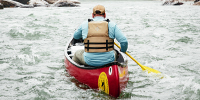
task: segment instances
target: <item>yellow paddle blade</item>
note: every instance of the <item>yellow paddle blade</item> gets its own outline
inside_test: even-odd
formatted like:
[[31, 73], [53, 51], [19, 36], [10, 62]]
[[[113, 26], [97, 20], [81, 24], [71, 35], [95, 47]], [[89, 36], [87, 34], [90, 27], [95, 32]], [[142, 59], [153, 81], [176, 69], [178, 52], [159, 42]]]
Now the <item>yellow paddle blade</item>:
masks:
[[143, 69], [141, 70], [147, 70], [149, 74], [150, 73], [158, 73], [156, 74], [160, 73], [162, 73], [156, 70], [143, 65], [142, 65], [131, 56], [126, 52], [127, 55], [134, 61]]
[[141, 66], [142, 70], [147, 70], [149, 74], [150, 73], [155, 73], [160, 74], [162, 73], [156, 70], [143, 65]]

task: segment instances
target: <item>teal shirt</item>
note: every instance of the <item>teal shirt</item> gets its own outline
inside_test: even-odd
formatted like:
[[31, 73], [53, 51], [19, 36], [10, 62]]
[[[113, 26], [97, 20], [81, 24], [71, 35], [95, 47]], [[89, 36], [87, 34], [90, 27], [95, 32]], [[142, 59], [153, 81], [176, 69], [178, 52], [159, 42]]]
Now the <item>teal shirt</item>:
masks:
[[[93, 66], [100, 66], [113, 62], [115, 59], [114, 51], [109, 51], [109, 52], [93, 53], [84, 52], [84, 59], [87, 64]], [[115, 39], [115, 37], [118, 42], [119, 42], [121, 46], [121, 50], [122, 52], [126, 52], [127, 48], [128, 48], [128, 44], [127, 39], [125, 36], [117, 26], [115, 23], [111, 22], [108, 23], [109, 33], [109, 37], [113, 39]], [[86, 22], [83, 22], [75, 32], [74, 34], [74, 38], [76, 39], [80, 39], [80, 38], [84, 39], [87, 38], [88, 30], [88, 21], [84, 21]], [[105, 20], [104, 17], [102, 17], [98, 16], [93, 19], [93, 21], [101, 21]]]

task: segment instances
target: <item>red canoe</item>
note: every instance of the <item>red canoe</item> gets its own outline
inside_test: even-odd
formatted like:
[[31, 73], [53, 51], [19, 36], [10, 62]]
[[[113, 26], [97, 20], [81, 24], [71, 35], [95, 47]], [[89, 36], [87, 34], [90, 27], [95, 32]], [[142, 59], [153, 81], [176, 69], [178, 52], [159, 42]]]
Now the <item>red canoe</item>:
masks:
[[90, 66], [80, 65], [76, 63], [72, 60], [73, 55], [76, 50], [79, 49], [83, 48], [83, 45], [82, 40], [78, 40], [70, 39], [72, 40], [68, 42], [65, 49], [65, 66], [68, 73], [72, 76], [73, 76], [80, 82], [87, 85], [88, 86], [93, 89], [97, 89], [103, 91], [108, 94], [114, 97], [119, 97], [120, 93], [124, 90], [127, 84], [129, 78], [128, 77], [128, 69], [127, 62], [128, 62], [125, 54], [119, 51], [119, 50], [116, 46], [115, 48], [118, 52], [118, 56], [119, 54], [117, 61], [113, 62], [103, 66], [96, 67]]

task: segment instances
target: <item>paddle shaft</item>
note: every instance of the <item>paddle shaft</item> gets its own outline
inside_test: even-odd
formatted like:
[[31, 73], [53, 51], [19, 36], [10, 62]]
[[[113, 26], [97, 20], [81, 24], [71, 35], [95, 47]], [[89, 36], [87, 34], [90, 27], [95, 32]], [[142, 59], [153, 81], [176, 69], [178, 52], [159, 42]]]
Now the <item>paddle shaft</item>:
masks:
[[[160, 74], [162, 73], [158, 71], [149, 67], [142, 65], [138, 62], [131, 56], [126, 52], [125, 52], [129, 57], [139, 65], [142, 69], [143, 70], [149, 71], [147, 72], [149, 73], [153, 73]], [[115, 45], [119, 48], [121, 48], [118, 44], [114, 42]]]
[[[126, 56], [127, 55], [134, 61], [144, 70], [145, 70], [141, 64], [132, 57], [129, 53], [125, 52]], [[115, 45], [119, 48], [121, 48], [118, 44], [114, 42]]]
[[[162, 73], [158, 71], [149, 67], [142, 65], [131, 56], [126, 52], [125, 52], [129, 57], [139, 65], [142, 69], [143, 70], [147, 70], [148, 72], [149, 73], [153, 73], [160, 74]], [[121, 48], [118, 44], [114, 42], [115, 45], [119, 48]]]

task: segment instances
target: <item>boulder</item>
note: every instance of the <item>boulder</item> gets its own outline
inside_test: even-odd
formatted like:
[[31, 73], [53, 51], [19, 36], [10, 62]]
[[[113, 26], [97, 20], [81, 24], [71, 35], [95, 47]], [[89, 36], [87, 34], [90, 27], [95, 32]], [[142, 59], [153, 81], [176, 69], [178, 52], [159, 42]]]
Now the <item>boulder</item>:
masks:
[[2, 6], [4, 5], [0, 3], [0, 9], [1, 9], [5, 8]]
[[179, 2], [175, 3], [172, 5], [183, 5], [185, 3]]
[[174, 1], [175, 0], [164, 0], [162, 5], [171, 5]]
[[28, 4], [29, 0], [14, 0], [12, 1], [16, 1], [23, 4]]
[[162, 5], [183, 5], [185, 3], [180, 2], [178, 1], [180, 0], [165, 0]]
[[69, 0], [59, 0], [53, 4], [53, 6], [58, 7], [78, 7], [80, 5], [77, 5], [71, 1]]
[[57, 2], [57, 1], [61, 2], [59, 1], [67, 1], [69, 4], [69, 2], [72, 3], [79, 4], [81, 3], [77, 0], [72, 0], [74, 1], [68, 0], [44, 0], [50, 4], [53, 4]]
[[49, 7], [49, 3], [43, 0], [30, 0], [29, 3], [29, 5], [33, 5], [35, 7]]
[[58, 1], [59, 0], [44, 0], [50, 4], [52, 4]]
[[3, 6], [4, 7], [19, 7], [23, 5], [23, 4], [20, 3], [15, 1], [9, 0], [1, 0], [0, 2]]
[[79, 5], [76, 5], [73, 3], [61, 2], [59, 3], [58, 3], [54, 6], [59, 7], [77, 7]]
[[77, 4], [82, 4], [77, 0], [73, 1], [70, 2]]
[[200, 7], [200, 1], [196, 2], [192, 5], [199, 5]]
[[194, 3], [199, 2], [200, 0], [195, 0]]

